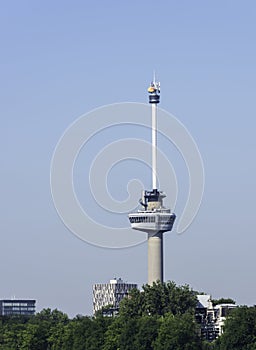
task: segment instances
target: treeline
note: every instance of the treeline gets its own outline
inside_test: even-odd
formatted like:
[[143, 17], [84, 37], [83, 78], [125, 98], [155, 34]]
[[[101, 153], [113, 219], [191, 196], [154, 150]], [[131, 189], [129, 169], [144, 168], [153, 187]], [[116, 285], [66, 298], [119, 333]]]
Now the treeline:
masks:
[[0, 350], [14, 350], [18, 349], [35, 350], [129, 350], [175, 350], [204, 350], [208, 349], [221, 350], [256, 350], [256, 307], [238, 307], [230, 315], [226, 322], [224, 334], [214, 342], [210, 343], [202, 341], [200, 337], [200, 327], [195, 321], [196, 293], [187, 286], [177, 286], [172, 281], [162, 284], [155, 284], [151, 287], [147, 285], [143, 287], [143, 291], [133, 290], [130, 295], [121, 302], [120, 310], [118, 316], [110, 317], [104, 317], [108, 310], [103, 310], [93, 317], [83, 316], [77, 316], [70, 320], [67, 315], [57, 310], [44, 309], [33, 317], [0, 317]]

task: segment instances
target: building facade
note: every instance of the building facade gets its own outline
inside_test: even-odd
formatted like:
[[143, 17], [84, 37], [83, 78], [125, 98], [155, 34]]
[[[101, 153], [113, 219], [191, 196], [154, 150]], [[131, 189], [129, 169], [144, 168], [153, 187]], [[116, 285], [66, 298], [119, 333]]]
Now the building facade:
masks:
[[36, 300], [12, 299], [7, 299], [3, 300], [0, 300], [0, 316], [6, 316], [21, 315], [30, 316], [35, 314], [35, 308]]
[[104, 307], [109, 307], [110, 314], [117, 313], [119, 309], [119, 305], [121, 301], [124, 297], [128, 296], [129, 291], [135, 288], [137, 288], [137, 284], [125, 283], [121, 278], [117, 279], [116, 278], [109, 281], [111, 282], [104, 284], [93, 284], [93, 314], [100, 310]]
[[227, 316], [237, 305], [229, 303], [220, 304], [213, 306], [210, 295], [198, 295], [197, 298], [198, 300], [196, 308], [196, 321], [200, 324], [201, 332], [201, 338], [210, 341], [214, 340], [223, 333], [224, 324]]

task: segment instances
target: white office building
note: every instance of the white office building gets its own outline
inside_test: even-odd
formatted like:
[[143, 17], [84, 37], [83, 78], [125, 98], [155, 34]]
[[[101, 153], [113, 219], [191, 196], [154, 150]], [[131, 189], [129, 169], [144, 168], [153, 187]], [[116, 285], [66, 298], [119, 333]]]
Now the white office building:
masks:
[[124, 297], [128, 296], [129, 291], [135, 288], [137, 288], [137, 284], [126, 283], [120, 278], [116, 279], [116, 278], [107, 283], [103, 284], [93, 284], [93, 314], [98, 311], [107, 306], [111, 309], [112, 313], [118, 312], [120, 302]]

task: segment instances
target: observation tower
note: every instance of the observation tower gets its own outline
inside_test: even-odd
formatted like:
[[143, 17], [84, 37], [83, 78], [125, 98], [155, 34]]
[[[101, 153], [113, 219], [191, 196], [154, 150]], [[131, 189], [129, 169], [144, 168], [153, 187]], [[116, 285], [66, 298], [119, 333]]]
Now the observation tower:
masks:
[[151, 285], [157, 281], [163, 282], [163, 236], [164, 232], [171, 231], [176, 217], [174, 213], [171, 212], [171, 209], [164, 207], [163, 200], [166, 196], [163, 192], [157, 189], [157, 105], [160, 101], [160, 83], [156, 81], [154, 76], [154, 79], [151, 83], [148, 89], [149, 97], [149, 102], [152, 108], [152, 190], [144, 190], [142, 193], [142, 197], [139, 202], [141, 204], [142, 208], [136, 212], [128, 214], [132, 229], [146, 232], [148, 237], [148, 284]]

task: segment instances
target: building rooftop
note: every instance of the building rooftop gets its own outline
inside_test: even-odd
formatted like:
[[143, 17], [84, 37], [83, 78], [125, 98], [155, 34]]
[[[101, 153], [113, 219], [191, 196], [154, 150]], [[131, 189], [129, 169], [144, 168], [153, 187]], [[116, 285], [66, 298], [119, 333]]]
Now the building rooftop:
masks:
[[197, 295], [198, 302], [196, 307], [199, 308], [207, 308], [211, 307], [211, 296], [209, 295]]

